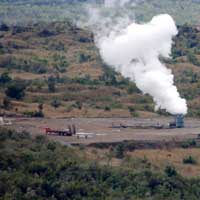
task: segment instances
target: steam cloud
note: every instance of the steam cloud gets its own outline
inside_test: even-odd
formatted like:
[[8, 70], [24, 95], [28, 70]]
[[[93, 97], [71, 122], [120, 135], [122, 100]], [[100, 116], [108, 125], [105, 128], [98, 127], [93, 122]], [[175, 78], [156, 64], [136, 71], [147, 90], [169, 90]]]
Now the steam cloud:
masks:
[[[153, 97], [154, 102], [156, 103], [155, 110], [164, 109], [172, 114], [187, 114], [187, 104], [185, 99], [181, 98], [177, 89], [174, 83], [174, 77], [170, 69], [167, 68], [160, 60], [160, 58], [170, 58], [172, 39], [178, 32], [174, 21], [171, 16], [165, 14], [156, 16], [148, 23], [144, 24], [130, 23], [130, 18], [123, 17], [112, 27], [109, 26], [105, 29], [105, 23], [103, 28], [104, 32], [96, 31], [96, 43], [100, 51], [101, 56], [105, 62], [119, 72], [124, 76], [135, 82], [137, 86], [144, 94], [148, 94]], [[105, 1], [105, 6], [111, 7], [116, 6], [116, 0], [108, 1]], [[118, 6], [122, 6], [129, 2], [128, 0], [122, 0], [118, 2]], [[129, 23], [128, 27], [123, 27], [122, 23], [126, 25]], [[92, 18], [97, 20], [97, 16]], [[100, 12], [98, 9], [95, 14]]]

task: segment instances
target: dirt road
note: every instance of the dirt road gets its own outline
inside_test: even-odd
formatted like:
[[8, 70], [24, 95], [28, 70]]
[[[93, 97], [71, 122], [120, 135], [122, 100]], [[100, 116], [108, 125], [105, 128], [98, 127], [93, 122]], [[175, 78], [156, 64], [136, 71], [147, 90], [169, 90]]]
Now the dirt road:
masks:
[[55, 129], [67, 129], [69, 124], [76, 124], [78, 134], [71, 137], [61, 136], [48, 136], [49, 138], [63, 143], [63, 144], [80, 143], [88, 144], [92, 143], [101, 142], [115, 142], [127, 140], [154, 141], [168, 141], [173, 140], [180, 141], [191, 138], [197, 138], [197, 135], [200, 134], [200, 120], [196, 119], [185, 119], [185, 128], [181, 129], [155, 129], [151, 128], [147, 129], [137, 128], [111, 128], [113, 124], [117, 126], [121, 124], [131, 126], [139, 126], [137, 125], [146, 126], [156, 125], [158, 124], [167, 125], [174, 118], [167, 118], [164, 117], [160, 118], [153, 118], [149, 119], [133, 118], [90, 118], [60, 119], [47, 119], [25, 118], [21, 118], [11, 119], [13, 124], [10, 126], [18, 131], [22, 131], [24, 130], [29, 132], [33, 135], [45, 134], [44, 128], [49, 127]]

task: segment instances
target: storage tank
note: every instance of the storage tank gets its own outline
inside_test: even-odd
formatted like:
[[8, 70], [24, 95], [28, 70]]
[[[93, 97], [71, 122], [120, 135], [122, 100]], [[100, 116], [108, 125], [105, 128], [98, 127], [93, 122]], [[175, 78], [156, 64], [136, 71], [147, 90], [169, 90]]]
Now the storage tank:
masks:
[[175, 118], [176, 128], [184, 128], [184, 115], [180, 114], [179, 115], [175, 115]]

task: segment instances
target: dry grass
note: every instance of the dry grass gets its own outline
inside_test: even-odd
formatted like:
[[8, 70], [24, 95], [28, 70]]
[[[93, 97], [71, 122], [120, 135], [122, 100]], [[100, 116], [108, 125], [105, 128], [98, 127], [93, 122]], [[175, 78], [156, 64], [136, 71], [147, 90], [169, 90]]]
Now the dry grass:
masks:
[[10, 76], [14, 79], [30, 80], [39, 79], [46, 79], [51, 75], [41, 74], [35, 74], [28, 72], [17, 72], [16, 70], [14, 71], [11, 73], [10, 72]]
[[147, 118], [158, 117], [159, 115], [158, 114], [146, 111], [138, 111], [139, 116], [141, 116], [145, 118]]
[[92, 63], [85, 63], [83, 64], [77, 64], [71, 65], [68, 69], [68, 71], [67, 76], [71, 78], [79, 77], [83, 77], [87, 75], [88, 75], [92, 78], [94, 79], [98, 79], [101, 75], [102, 77], [103, 72], [101, 68], [100, 67], [95, 65], [95, 62], [94, 64]]
[[[147, 159], [153, 166], [159, 170], [163, 171], [167, 165], [173, 165], [181, 175], [188, 177], [191, 177], [200, 176], [200, 149], [195, 149], [193, 148], [189, 149], [185, 149], [177, 148], [179, 149], [165, 150], [137, 150], [133, 152], [129, 152], [128, 155], [135, 158], [141, 158], [139, 159], [147, 158]], [[183, 159], [187, 157], [192, 156], [197, 161], [197, 165], [193, 165], [183, 164]]]
[[173, 65], [170, 65], [170, 67], [174, 72], [175, 73], [177, 74], [186, 70], [192, 70], [193, 72], [200, 73], [200, 68], [196, 66], [191, 63], [186, 62], [184, 63], [181, 62]]
[[98, 163], [102, 165], [109, 165], [113, 167], [118, 167], [122, 164], [122, 160], [120, 159], [115, 158], [113, 157], [109, 157], [110, 151], [107, 149], [101, 149], [103, 150], [92, 148], [87, 148], [84, 150], [84, 154], [81, 156], [83, 156], [86, 158], [84, 159], [96, 161]]
[[[134, 163], [129, 163], [132, 161], [127, 161], [119, 159], [117, 159], [113, 157], [109, 160], [109, 150], [107, 149], [100, 150], [100, 149], [91, 148], [87, 148], [84, 155], [86, 159], [98, 161], [101, 164], [108, 164], [112, 166], [118, 166], [118, 167], [122, 165], [125, 167], [129, 167], [137, 169], [138, 168], [145, 167], [145, 165], [141, 165], [140, 161], [145, 160], [149, 165], [153, 169], [162, 173], [164, 172], [166, 166], [171, 165], [173, 165], [180, 174], [185, 177], [195, 177], [200, 176], [200, 149], [183, 149], [179, 148], [170, 150], [151, 150], [153, 149], [147, 150], [136, 150], [133, 152], [129, 152], [127, 153], [129, 160], [131, 159], [135, 159]], [[188, 164], [183, 164], [183, 159], [187, 157], [192, 156], [197, 162], [198, 163], [194, 165]]]

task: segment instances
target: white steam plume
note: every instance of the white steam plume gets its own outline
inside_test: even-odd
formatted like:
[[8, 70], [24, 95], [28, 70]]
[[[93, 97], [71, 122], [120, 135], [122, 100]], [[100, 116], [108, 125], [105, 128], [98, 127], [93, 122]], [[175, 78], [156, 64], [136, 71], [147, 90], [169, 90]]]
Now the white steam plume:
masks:
[[100, 49], [100, 53], [104, 61], [125, 77], [129, 78], [136, 83], [137, 87], [145, 94], [152, 96], [156, 105], [155, 109], [164, 109], [172, 114], [187, 114], [187, 107], [186, 100], [181, 98], [175, 85], [174, 84], [174, 77], [169, 69], [160, 61], [159, 57], [169, 58], [171, 53], [172, 39], [178, 32], [174, 21], [171, 16], [166, 14], [154, 17], [148, 24], [139, 24], [133, 23], [127, 27], [116, 31], [116, 27], [108, 34], [103, 36], [97, 35], [96, 39], [98, 48]]
[[143, 0], [104, 0], [103, 6], [92, 4], [87, 5], [87, 11], [89, 15], [88, 23], [83, 24], [90, 27], [94, 32], [96, 44], [100, 51], [101, 56], [105, 62], [126, 77], [135, 82], [137, 86], [144, 94], [148, 94], [153, 97], [154, 102], [156, 103], [155, 110], [164, 109], [172, 114], [187, 114], [187, 105], [186, 100], [181, 98], [177, 89], [174, 83], [174, 77], [170, 69], [167, 68], [160, 60], [161, 57], [166, 58], [170, 58], [172, 39], [178, 32], [174, 21], [171, 16], [165, 14], [154, 17], [149, 23], [143, 24], [136, 24], [134, 21], [134, 15], [131, 9], [131, 6], [135, 6]]

